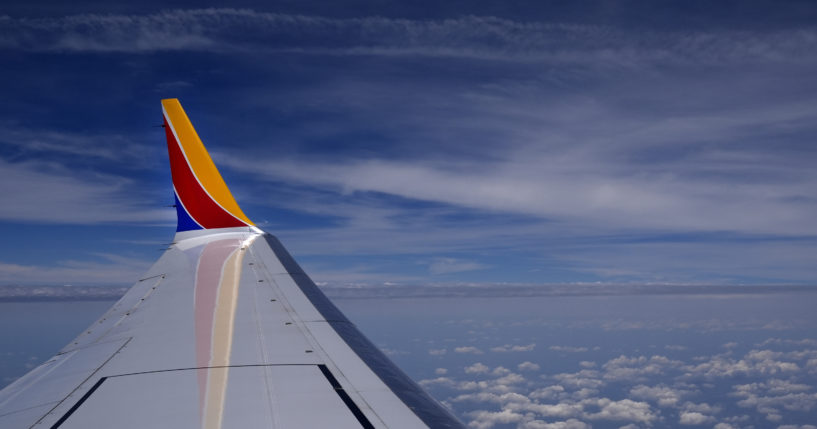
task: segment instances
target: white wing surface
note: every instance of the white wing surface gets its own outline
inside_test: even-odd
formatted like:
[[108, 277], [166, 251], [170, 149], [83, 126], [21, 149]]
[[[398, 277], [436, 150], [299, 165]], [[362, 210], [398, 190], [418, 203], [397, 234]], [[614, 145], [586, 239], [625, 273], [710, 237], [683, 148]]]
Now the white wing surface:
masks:
[[462, 427], [461, 423], [395, 366], [325, 297], [274, 236], [257, 229], [238, 207], [177, 100], [162, 100], [179, 223], [174, 241], [152, 268], [101, 318], [48, 361], [0, 391], [0, 428], [371, 428]]

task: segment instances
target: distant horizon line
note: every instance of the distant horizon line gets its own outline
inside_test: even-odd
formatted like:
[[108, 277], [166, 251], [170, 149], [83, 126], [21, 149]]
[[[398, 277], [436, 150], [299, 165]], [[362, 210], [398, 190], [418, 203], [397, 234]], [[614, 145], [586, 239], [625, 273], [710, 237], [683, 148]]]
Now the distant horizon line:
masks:
[[[402, 284], [386, 283], [318, 283], [329, 298], [340, 299], [435, 298], [500, 298], [548, 296], [559, 297], [582, 296], [663, 295], [711, 295], [768, 294], [788, 292], [800, 293], [817, 292], [817, 285], [795, 284], [714, 284], [684, 283], [539, 283], [448, 283]], [[123, 295], [131, 286], [93, 285], [0, 285], [0, 302], [97, 301], [115, 301]]]

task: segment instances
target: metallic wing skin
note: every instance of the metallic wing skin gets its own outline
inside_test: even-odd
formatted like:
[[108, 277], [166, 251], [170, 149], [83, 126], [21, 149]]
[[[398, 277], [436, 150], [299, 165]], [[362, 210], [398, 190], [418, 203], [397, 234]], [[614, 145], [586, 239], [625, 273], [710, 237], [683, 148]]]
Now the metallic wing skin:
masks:
[[0, 428], [134, 428], [157, 427], [217, 429], [222, 428], [369, 428], [462, 427], [461, 423], [402, 372], [350, 322], [313, 283], [275, 237], [256, 228], [237, 205], [177, 100], [162, 100], [180, 225], [174, 241], [158, 261], [110, 310], [51, 359], [0, 391]]

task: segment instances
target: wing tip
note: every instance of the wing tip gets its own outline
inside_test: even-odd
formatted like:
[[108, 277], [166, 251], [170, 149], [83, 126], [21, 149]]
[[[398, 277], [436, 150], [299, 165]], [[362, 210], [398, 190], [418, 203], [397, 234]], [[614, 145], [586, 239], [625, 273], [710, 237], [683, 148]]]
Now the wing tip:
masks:
[[254, 226], [238, 205], [192, 125], [178, 99], [161, 99], [172, 175], [177, 207], [177, 231], [185, 231], [199, 229], [212, 229]]

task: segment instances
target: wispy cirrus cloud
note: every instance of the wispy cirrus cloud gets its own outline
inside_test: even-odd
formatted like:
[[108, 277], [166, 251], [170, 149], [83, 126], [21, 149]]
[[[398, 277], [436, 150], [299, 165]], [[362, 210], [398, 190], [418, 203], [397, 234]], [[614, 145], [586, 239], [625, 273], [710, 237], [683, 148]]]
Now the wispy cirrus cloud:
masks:
[[117, 223], [154, 223], [159, 222], [172, 224], [175, 215], [171, 210], [152, 208], [144, 201], [140, 201], [134, 198], [133, 185], [129, 180], [122, 177], [96, 174], [89, 178], [81, 178], [59, 165], [35, 161], [11, 163], [0, 158], [0, 194], [4, 195], [4, 202], [0, 208], [0, 220], [40, 223], [76, 224]]
[[[44, 18], [0, 17], [0, 49], [72, 64], [83, 59], [140, 71], [137, 87], [124, 91], [123, 100], [135, 91], [193, 93], [215, 115], [200, 122], [203, 136], [209, 123], [227, 129], [241, 121], [235, 135], [205, 140], [222, 172], [240, 179], [229, 183], [254, 221], [289, 238], [295, 254], [306, 254], [319, 280], [369, 281], [426, 280], [440, 275], [526, 282], [573, 280], [736, 283], [807, 282], [814, 279], [815, 218], [817, 214], [815, 158], [807, 143], [814, 134], [813, 76], [817, 66], [813, 26], [780, 26], [753, 31], [714, 26], [692, 29], [630, 28], [625, 25], [518, 20], [462, 14], [450, 19], [401, 19], [373, 16], [340, 17], [288, 14], [227, 8], [171, 10], [144, 14], [79, 14]], [[89, 136], [63, 130], [44, 134], [15, 128], [4, 133], [22, 144], [6, 143], [15, 151], [50, 151], [79, 159], [111, 160], [120, 149], [136, 160], [143, 149], [121, 133]], [[327, 262], [339, 254], [404, 256], [403, 264]], [[189, 58], [156, 75], [150, 71], [165, 52], [196, 53]], [[278, 218], [280, 209], [319, 220], [283, 223]], [[115, 220], [142, 210], [126, 204], [126, 210], [107, 209]], [[235, 71], [222, 75], [223, 54], [236, 58]], [[218, 74], [224, 94], [208, 86]], [[315, 55], [334, 67], [313, 67]], [[208, 73], [189, 73], [187, 60]], [[525, 267], [506, 270], [512, 260]]]
[[4, 124], [0, 123], [0, 145], [16, 150], [24, 156], [48, 156], [57, 157], [74, 156], [80, 159], [103, 160], [114, 163], [118, 166], [133, 168], [146, 168], [146, 163], [157, 150], [164, 150], [160, 145], [151, 146], [135, 141], [134, 137], [118, 133], [100, 134], [95, 130], [87, 132], [41, 129], [32, 129], [9, 123]]
[[[323, 156], [308, 152], [253, 149], [244, 154], [222, 155], [220, 163], [270, 185], [293, 184], [321, 196], [266, 199], [291, 209], [340, 216], [344, 221], [314, 237], [341, 236], [345, 246], [376, 246], [370, 235], [389, 234], [384, 246], [394, 249], [416, 249], [418, 236], [440, 248], [475, 247], [482, 243], [536, 249], [550, 263], [602, 278], [687, 281], [704, 278], [711, 282], [740, 282], [742, 278], [803, 281], [814, 278], [814, 264], [805, 262], [815, 245], [817, 203], [811, 190], [817, 187], [814, 152], [807, 149], [817, 111], [808, 94], [814, 64], [785, 65], [771, 55], [749, 70], [736, 60], [718, 63], [717, 73], [699, 75], [703, 63], [679, 65], [666, 56], [659, 71], [644, 67], [625, 73], [606, 73], [604, 61], [589, 62], [579, 69], [554, 66], [555, 80], [532, 71], [520, 71], [521, 77], [479, 80], [455, 87], [441, 85], [432, 78], [401, 80], [400, 85], [340, 77], [293, 97], [291, 93], [248, 96], [252, 103], [272, 110], [283, 104], [308, 108], [314, 103], [343, 117], [342, 123], [320, 121], [302, 133], [282, 135], [282, 141], [339, 139], [355, 145], [354, 136], [364, 128], [347, 125], [365, 121], [365, 131], [383, 137], [389, 150], [381, 153], [381, 146]], [[459, 215], [513, 217], [507, 224], [442, 224], [428, 215], [445, 209], [460, 210]], [[634, 239], [625, 246], [608, 238], [623, 232]], [[582, 237], [564, 248], [558, 245], [565, 236]], [[584, 84], [597, 88], [591, 94], [577, 93]], [[789, 70], [786, 80], [772, 77], [780, 69]], [[335, 196], [343, 197], [348, 204], [330, 203]], [[408, 209], [414, 204], [433, 206], [414, 211]]]
[[[41, 264], [43, 265], [7, 263], [0, 261], [0, 284], [7, 285], [37, 285], [72, 284], [87, 285], [92, 284], [117, 286], [133, 284], [149, 267], [154, 261], [109, 254], [90, 255], [92, 259], [68, 259], [59, 261], [55, 264]], [[36, 289], [27, 289], [24, 294], [23, 289], [15, 291], [20, 298], [35, 298], [39, 296]], [[58, 296], [76, 300], [81, 295], [71, 295], [70, 291], [58, 290]], [[86, 293], [81, 288], [75, 293]]]
[[463, 260], [455, 258], [438, 258], [429, 264], [429, 270], [431, 274], [445, 274], [477, 270], [487, 268], [486, 265], [471, 261]]
[[247, 9], [211, 8], [207, 9], [179, 9], [144, 15], [84, 14], [53, 18], [33, 18], [1, 17], [0, 48], [60, 52], [111, 52], [146, 53], [159, 51], [272, 52], [298, 52], [324, 54], [436, 56], [500, 60], [551, 61], [574, 63], [605, 61], [612, 66], [631, 66], [657, 60], [683, 63], [691, 60], [704, 62], [775, 60], [801, 61], [814, 56], [814, 27], [763, 33], [735, 31], [663, 32], [655, 31], [638, 37], [611, 26], [537, 22], [521, 22], [490, 16], [472, 16], [434, 20], [395, 19], [375, 16], [350, 18], [339, 18], [271, 13]]
[[[742, 178], [751, 171], [751, 167], [734, 175], [706, 180], [694, 179], [705, 175], [704, 169], [715, 169], [719, 161], [687, 161], [674, 165], [634, 165], [635, 171], [616, 172], [628, 164], [609, 164], [598, 159], [605, 152], [573, 154], [571, 150], [557, 156], [533, 155], [522, 149], [522, 157], [480, 167], [457, 160], [435, 161], [366, 160], [323, 162], [294, 159], [223, 159], [226, 165], [257, 173], [264, 178], [331, 188], [348, 192], [376, 192], [413, 199], [439, 202], [491, 211], [503, 211], [560, 220], [587, 221], [597, 225], [603, 221], [611, 227], [797, 234], [817, 234], [813, 221], [817, 207], [808, 195], [817, 183], [817, 177], [796, 166], [792, 172], [802, 172], [803, 176], [785, 181], [741, 182]], [[762, 160], [759, 156], [751, 163], [757, 163], [762, 177]]]

